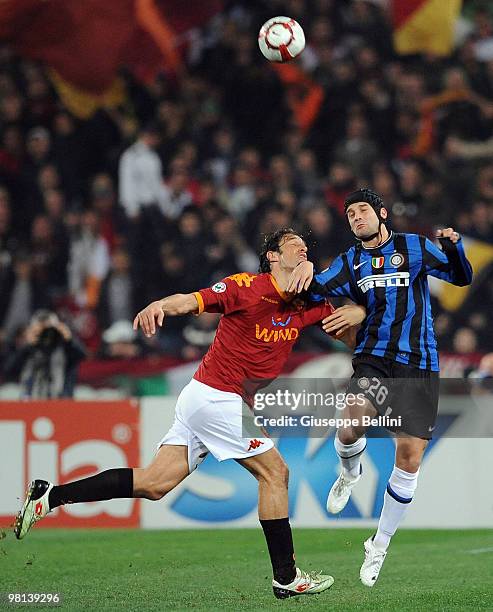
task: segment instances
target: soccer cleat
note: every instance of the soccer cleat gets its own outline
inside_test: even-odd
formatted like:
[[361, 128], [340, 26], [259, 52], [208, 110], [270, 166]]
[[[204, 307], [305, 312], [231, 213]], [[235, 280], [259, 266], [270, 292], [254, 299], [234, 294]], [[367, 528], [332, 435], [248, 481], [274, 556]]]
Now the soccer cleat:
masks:
[[360, 570], [360, 579], [363, 584], [368, 587], [373, 587], [377, 580], [387, 553], [386, 551], [376, 548], [374, 545], [372, 536], [364, 542], [365, 558]]
[[328, 496], [326, 505], [328, 513], [336, 514], [340, 512], [346, 505], [350, 497], [352, 489], [357, 483], [361, 477], [362, 470], [360, 465], [360, 474], [355, 478], [351, 478], [341, 473], [338, 478], [333, 484]]
[[23, 539], [35, 523], [45, 517], [51, 511], [49, 506], [48, 499], [49, 493], [54, 485], [48, 481], [40, 480], [34, 480], [31, 483], [26, 494], [26, 498], [23, 507], [16, 517], [14, 527], [14, 532], [17, 539]]
[[280, 599], [284, 599], [295, 596], [309, 594], [318, 594], [330, 588], [334, 582], [334, 577], [314, 572], [305, 572], [296, 567], [296, 575], [293, 581], [287, 585], [280, 584], [275, 580], [273, 580], [273, 591], [276, 598]]

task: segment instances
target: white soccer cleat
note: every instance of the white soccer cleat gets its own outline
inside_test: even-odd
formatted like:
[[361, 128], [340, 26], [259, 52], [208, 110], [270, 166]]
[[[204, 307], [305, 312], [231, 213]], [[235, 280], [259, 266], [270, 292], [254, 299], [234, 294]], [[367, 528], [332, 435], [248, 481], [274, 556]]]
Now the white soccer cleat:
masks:
[[361, 478], [361, 470], [360, 473], [356, 478], [351, 478], [341, 472], [341, 473], [337, 480], [333, 484], [328, 496], [326, 505], [328, 513], [336, 514], [340, 512], [346, 505], [350, 497], [352, 489]]
[[360, 570], [360, 579], [363, 584], [368, 587], [373, 587], [377, 580], [386, 556], [387, 552], [381, 549], [375, 548], [372, 537], [371, 537], [364, 542], [365, 558]]
[[22, 508], [15, 519], [14, 532], [17, 539], [21, 539], [25, 537], [33, 525], [47, 515], [51, 511], [49, 506], [48, 499], [49, 494], [54, 485], [48, 481], [40, 480], [35, 480], [31, 482], [26, 494], [26, 499]]
[[321, 593], [331, 587], [334, 582], [333, 576], [312, 572], [305, 572], [296, 567], [296, 574], [295, 578], [290, 584], [286, 585], [280, 584], [274, 579], [272, 583], [275, 597], [279, 599], [284, 599], [295, 596], [301, 595]]

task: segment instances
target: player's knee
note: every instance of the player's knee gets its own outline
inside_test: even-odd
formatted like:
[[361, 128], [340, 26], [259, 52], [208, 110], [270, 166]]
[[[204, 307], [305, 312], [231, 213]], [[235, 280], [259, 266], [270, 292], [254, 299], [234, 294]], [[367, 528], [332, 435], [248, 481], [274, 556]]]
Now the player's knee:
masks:
[[413, 473], [417, 472], [421, 464], [422, 455], [422, 451], [417, 451], [413, 449], [404, 448], [399, 450], [396, 457], [396, 463], [397, 467], [409, 473]]
[[289, 481], [289, 468], [282, 458], [278, 457], [276, 461], [273, 462], [258, 474], [259, 479], [261, 479], [271, 486], [281, 486], [287, 488]]
[[[357, 441], [360, 436], [357, 435], [357, 432], [354, 431], [353, 427], [345, 427], [343, 428], [339, 428], [337, 432], [337, 436], [340, 442], [344, 445], [350, 445]], [[361, 435], [363, 435], [364, 431], [363, 432]]]
[[146, 483], [145, 487], [143, 487], [143, 497], [152, 501], [157, 501], [161, 499], [174, 488], [177, 484], [170, 482], [152, 482]]
[[289, 482], [289, 469], [287, 465], [284, 461], [281, 461], [279, 465], [279, 480], [287, 489]]

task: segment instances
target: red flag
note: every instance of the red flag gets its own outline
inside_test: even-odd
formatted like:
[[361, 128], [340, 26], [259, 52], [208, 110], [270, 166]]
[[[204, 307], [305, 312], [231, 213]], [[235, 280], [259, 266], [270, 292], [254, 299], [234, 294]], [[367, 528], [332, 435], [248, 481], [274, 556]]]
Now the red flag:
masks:
[[20, 55], [42, 61], [51, 69], [54, 82], [65, 102], [75, 95], [85, 97], [85, 104], [92, 99], [103, 103], [108, 101], [120, 66], [128, 64], [139, 76], [151, 79], [161, 70], [165, 68], [176, 70], [180, 62], [179, 46], [176, 37], [186, 30], [203, 23], [221, 8], [221, 0], [212, 0], [208, 2], [167, 0], [6, 0], [0, 1], [0, 38], [9, 42]]

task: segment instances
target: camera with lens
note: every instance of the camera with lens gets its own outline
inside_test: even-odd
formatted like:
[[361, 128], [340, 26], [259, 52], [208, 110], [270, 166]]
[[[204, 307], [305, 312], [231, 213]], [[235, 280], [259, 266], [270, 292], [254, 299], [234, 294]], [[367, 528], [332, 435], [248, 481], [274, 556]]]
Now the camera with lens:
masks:
[[36, 342], [36, 347], [46, 352], [51, 352], [64, 340], [58, 328], [59, 322], [58, 316], [54, 312], [46, 310], [40, 310], [33, 315], [32, 323], [42, 327]]
[[62, 336], [56, 327], [48, 326], [41, 333], [38, 340], [37, 345], [38, 347], [47, 352], [53, 350], [62, 340]]

